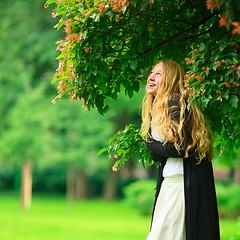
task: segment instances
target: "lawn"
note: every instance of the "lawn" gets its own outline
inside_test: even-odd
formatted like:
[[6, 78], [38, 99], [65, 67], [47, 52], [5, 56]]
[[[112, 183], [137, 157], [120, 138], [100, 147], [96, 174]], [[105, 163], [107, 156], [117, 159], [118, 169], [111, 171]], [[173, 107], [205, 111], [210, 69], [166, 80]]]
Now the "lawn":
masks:
[[[150, 216], [142, 216], [135, 210], [120, 201], [106, 202], [100, 200], [96, 200], [76, 202], [70, 207], [67, 205], [64, 197], [40, 196], [33, 197], [33, 201], [31, 210], [25, 211], [20, 210], [18, 196], [10, 195], [0, 195], [0, 240], [7, 240], [82, 240], [145, 240], [148, 233], [150, 224]], [[240, 238], [231, 238], [231, 236], [236, 235], [240, 228], [236, 221], [232, 220], [221, 220], [221, 224], [222, 240], [236, 240]]]

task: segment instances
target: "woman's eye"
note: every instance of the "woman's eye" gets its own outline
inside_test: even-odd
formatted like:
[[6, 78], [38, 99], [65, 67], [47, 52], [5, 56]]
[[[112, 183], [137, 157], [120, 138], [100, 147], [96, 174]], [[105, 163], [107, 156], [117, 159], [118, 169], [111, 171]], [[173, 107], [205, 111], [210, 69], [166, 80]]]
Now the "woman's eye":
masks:
[[161, 73], [157, 73], [157, 76], [161, 76]]

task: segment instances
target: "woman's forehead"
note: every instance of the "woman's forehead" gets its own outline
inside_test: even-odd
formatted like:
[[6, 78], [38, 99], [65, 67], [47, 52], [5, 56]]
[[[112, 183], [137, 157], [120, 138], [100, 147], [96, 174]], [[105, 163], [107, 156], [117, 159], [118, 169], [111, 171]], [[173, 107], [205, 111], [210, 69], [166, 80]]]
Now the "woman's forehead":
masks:
[[152, 71], [155, 72], [160, 72], [158, 71], [162, 72], [163, 70], [163, 63], [161, 62], [159, 63], [153, 67]]

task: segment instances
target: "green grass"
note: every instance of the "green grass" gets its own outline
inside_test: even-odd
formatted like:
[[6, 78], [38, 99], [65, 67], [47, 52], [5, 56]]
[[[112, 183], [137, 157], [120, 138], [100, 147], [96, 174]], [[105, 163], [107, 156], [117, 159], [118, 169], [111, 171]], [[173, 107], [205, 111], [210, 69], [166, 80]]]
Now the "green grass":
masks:
[[[74, 202], [71, 208], [66, 204], [65, 198], [61, 197], [42, 197], [44, 196], [33, 197], [32, 208], [27, 211], [22, 211], [19, 206], [19, 201], [18, 196], [8, 195], [0, 195], [0, 239], [5, 240], [90, 240], [145, 240], [148, 234], [150, 223], [150, 216], [142, 216], [134, 209], [119, 201], [107, 202], [97, 200]], [[236, 234], [240, 227], [235, 220], [222, 220], [221, 223], [222, 240], [230, 240], [232, 236]]]
[[222, 240], [240, 240], [240, 217], [238, 221], [237, 220], [221, 219], [220, 221], [221, 239]]

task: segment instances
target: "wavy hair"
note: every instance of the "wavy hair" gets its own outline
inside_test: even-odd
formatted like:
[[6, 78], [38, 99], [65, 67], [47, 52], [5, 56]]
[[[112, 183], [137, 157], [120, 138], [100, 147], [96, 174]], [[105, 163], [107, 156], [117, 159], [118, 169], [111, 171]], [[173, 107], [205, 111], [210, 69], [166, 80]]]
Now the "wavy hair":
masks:
[[[196, 151], [198, 160], [200, 163], [205, 157], [211, 161], [213, 155], [211, 135], [204, 117], [200, 109], [195, 102], [190, 104], [188, 117], [186, 116], [188, 101], [189, 103], [190, 98], [183, 84], [185, 74], [183, 68], [175, 62], [170, 60], [163, 59], [154, 66], [156, 66], [160, 63], [162, 63], [163, 71], [161, 77], [161, 87], [158, 87], [156, 96], [146, 93], [143, 100], [142, 111], [142, 123], [140, 132], [142, 137], [147, 141], [152, 138], [150, 132], [151, 124], [154, 124], [157, 133], [167, 141], [173, 142], [177, 150], [185, 149], [185, 157], [188, 157], [190, 152]], [[179, 105], [177, 106], [179, 111], [179, 121], [175, 121], [171, 118], [170, 113], [169, 102], [172, 96], [177, 93], [179, 97]], [[185, 129], [184, 129], [186, 121], [190, 114], [192, 118], [191, 121], [192, 128], [190, 134], [190, 139], [186, 143]]]

